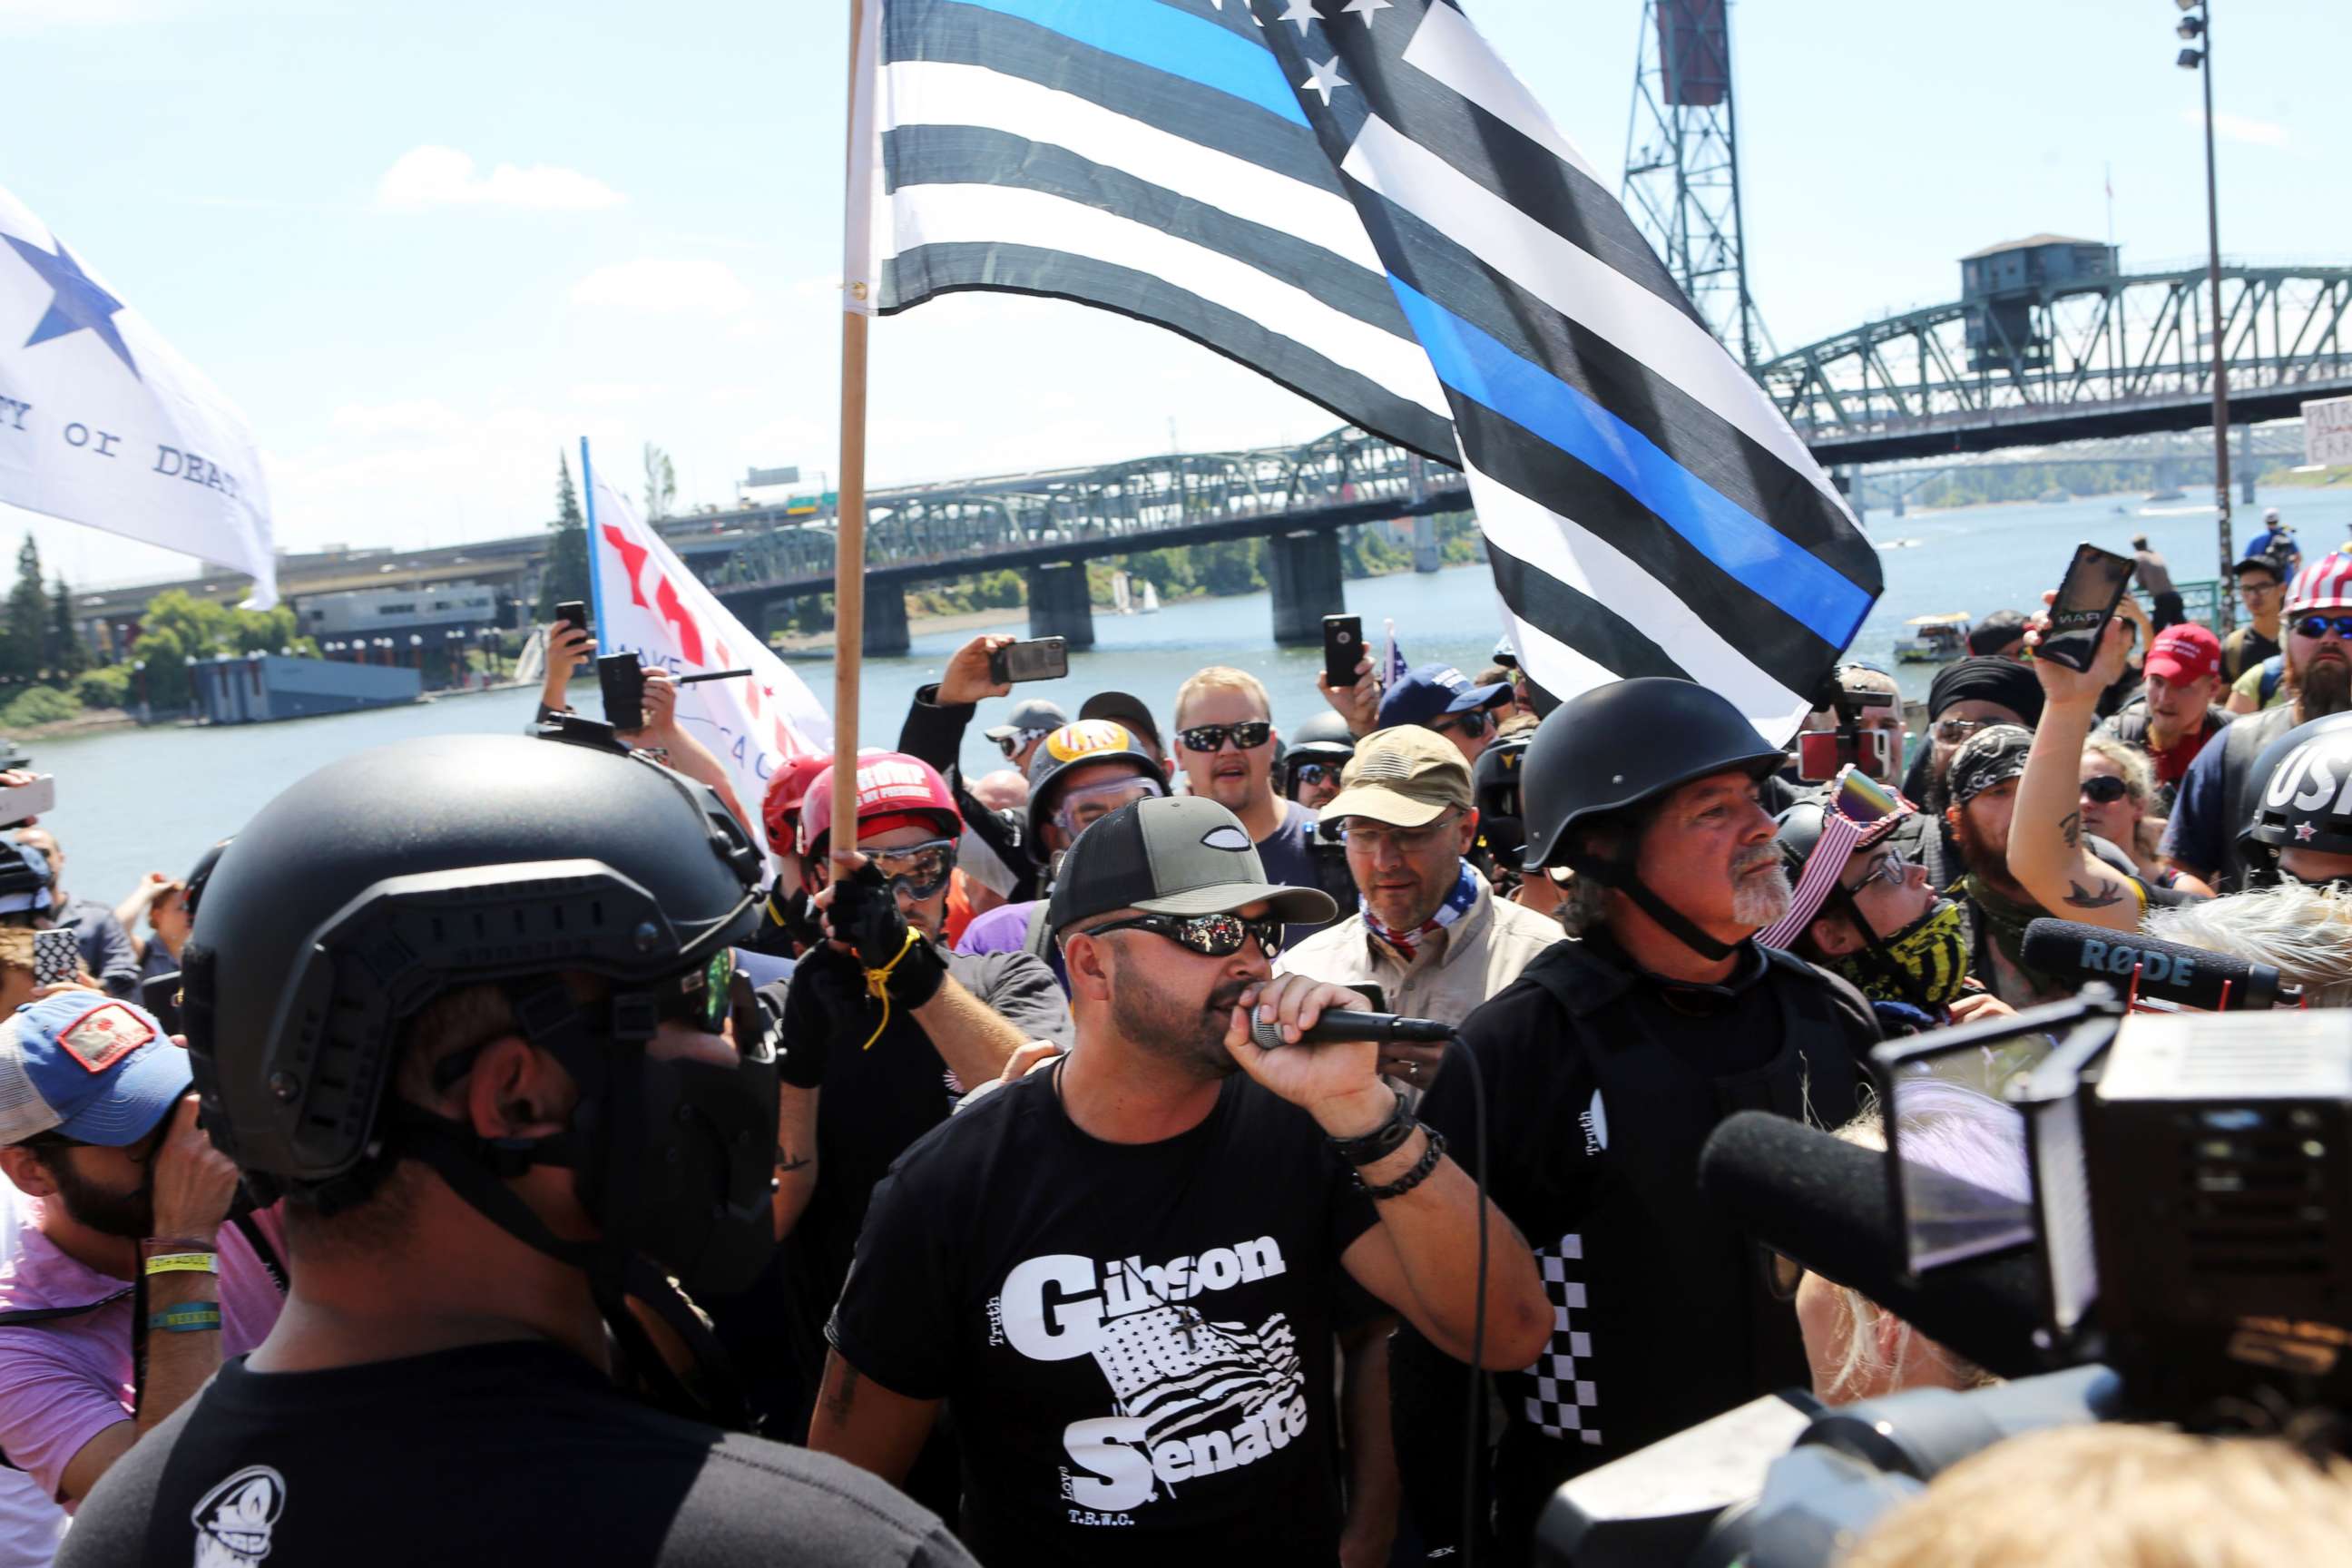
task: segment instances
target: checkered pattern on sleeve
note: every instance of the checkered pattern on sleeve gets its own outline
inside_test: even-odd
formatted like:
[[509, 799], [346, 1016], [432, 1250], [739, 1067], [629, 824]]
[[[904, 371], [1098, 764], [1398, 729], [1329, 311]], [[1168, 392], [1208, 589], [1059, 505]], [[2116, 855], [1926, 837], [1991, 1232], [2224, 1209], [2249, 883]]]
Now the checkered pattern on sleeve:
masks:
[[1553, 1312], [1553, 1331], [1545, 1351], [1523, 1372], [1523, 1416], [1548, 1437], [1599, 1445], [1603, 1437], [1597, 1422], [1598, 1403], [1590, 1333], [1578, 1326], [1587, 1307], [1586, 1286], [1581, 1279], [1583, 1256], [1581, 1235], [1572, 1233], [1562, 1236], [1555, 1247], [1536, 1248], [1535, 1256]]

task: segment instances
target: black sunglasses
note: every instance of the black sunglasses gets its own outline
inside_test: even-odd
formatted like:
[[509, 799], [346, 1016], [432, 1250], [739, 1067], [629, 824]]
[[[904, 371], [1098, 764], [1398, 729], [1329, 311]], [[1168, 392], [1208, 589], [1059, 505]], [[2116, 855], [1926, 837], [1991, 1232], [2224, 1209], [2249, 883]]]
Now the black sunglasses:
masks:
[[2098, 805], [2109, 805], [2123, 799], [2128, 787], [2124, 778], [2109, 775], [2099, 775], [2082, 781], [2080, 787], [2080, 796]]
[[2340, 638], [2352, 642], [2352, 615], [2329, 616], [2312, 614], [2299, 617], [2294, 624], [2294, 630], [2298, 635], [2315, 639], [2323, 637], [2332, 628]]
[[1489, 713], [1483, 710], [1470, 710], [1458, 713], [1443, 715], [1430, 721], [1426, 727], [1439, 733], [1445, 733], [1456, 729], [1465, 739], [1475, 740], [1486, 734], [1493, 721]]
[[1283, 921], [1270, 917], [1249, 919], [1228, 911], [1192, 917], [1146, 914], [1110, 922], [1084, 932], [1091, 936], [1128, 929], [1141, 930], [1172, 941], [1200, 954], [1218, 958], [1229, 957], [1240, 952], [1245, 941], [1254, 935], [1269, 960], [1282, 951]]
[[1239, 750], [1250, 750], [1265, 745], [1271, 737], [1272, 726], [1268, 721], [1252, 721], [1233, 724], [1214, 724], [1192, 727], [1178, 731], [1178, 740], [1186, 749], [1207, 753], [1219, 750], [1229, 736]]

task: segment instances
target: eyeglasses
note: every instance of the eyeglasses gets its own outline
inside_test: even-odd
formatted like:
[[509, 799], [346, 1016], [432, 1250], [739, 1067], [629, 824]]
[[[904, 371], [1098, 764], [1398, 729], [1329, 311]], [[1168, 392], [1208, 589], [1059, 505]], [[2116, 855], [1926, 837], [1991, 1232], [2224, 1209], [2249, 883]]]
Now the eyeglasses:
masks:
[[1272, 725], [1268, 721], [1251, 721], [1234, 724], [1214, 724], [1192, 727], [1177, 731], [1177, 739], [1184, 749], [1208, 753], [1219, 750], [1230, 736], [1238, 750], [1251, 750], [1266, 744], [1271, 738]]
[[2271, 593], [2278, 590], [2283, 585], [2277, 582], [2252, 582], [2242, 579], [2239, 585], [2241, 593], [2249, 597]]
[[1937, 722], [1934, 731], [1937, 740], [1948, 744], [1959, 744], [1979, 730], [1986, 727], [1993, 721], [1983, 720], [1947, 719]]
[[2352, 615], [2327, 616], [2313, 614], [2299, 617], [2294, 623], [2294, 629], [2298, 635], [2314, 639], [2321, 638], [2332, 630], [2340, 639], [2352, 640]]
[[997, 742], [1003, 754], [1008, 759], [1015, 758], [1020, 752], [1052, 732], [1046, 730], [1022, 729], [999, 738]]
[[869, 847], [862, 849], [895, 890], [902, 889], [919, 902], [936, 895], [955, 869], [958, 857], [958, 840], [941, 838], [898, 847]]
[[1053, 819], [1073, 838], [1091, 824], [1133, 802], [1164, 795], [1157, 782], [1139, 775], [1065, 790], [1057, 803]]
[[1443, 715], [1429, 721], [1425, 727], [1439, 733], [1459, 732], [1465, 739], [1476, 740], [1487, 732], [1494, 721], [1485, 710], [1470, 710], [1458, 713]]
[[2083, 798], [2095, 805], [2111, 805], [2124, 798], [2129, 789], [2125, 779], [2112, 775], [2098, 775], [2081, 781], [2079, 793]]
[[1848, 887], [1847, 892], [1857, 895], [1864, 891], [1874, 882], [1884, 880], [1891, 889], [1901, 889], [1914, 863], [1900, 850], [1891, 850], [1874, 862], [1861, 879]]
[[1400, 854], [1415, 854], [1430, 848], [1458, 825], [1458, 814], [1451, 807], [1435, 821], [1416, 828], [1402, 828], [1361, 818], [1348, 818], [1342, 822], [1342, 836], [1348, 846], [1375, 854], [1384, 846], [1393, 847]]
[[1282, 950], [1283, 922], [1274, 918], [1249, 919], [1234, 913], [1223, 912], [1192, 917], [1145, 914], [1097, 926], [1082, 934], [1096, 935], [1129, 929], [1141, 930], [1160, 936], [1203, 955], [1219, 959], [1239, 953], [1245, 941], [1254, 935], [1266, 957], [1271, 959]]

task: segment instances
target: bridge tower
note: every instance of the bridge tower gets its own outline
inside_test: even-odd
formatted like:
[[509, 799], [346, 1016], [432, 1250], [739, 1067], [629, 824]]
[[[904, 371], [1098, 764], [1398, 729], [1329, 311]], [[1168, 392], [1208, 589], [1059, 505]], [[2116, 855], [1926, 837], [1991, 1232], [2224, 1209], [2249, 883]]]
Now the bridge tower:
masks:
[[1776, 355], [1749, 292], [1744, 258], [1727, 0], [1644, 0], [1622, 193], [1628, 209], [1717, 339], [1750, 367]]

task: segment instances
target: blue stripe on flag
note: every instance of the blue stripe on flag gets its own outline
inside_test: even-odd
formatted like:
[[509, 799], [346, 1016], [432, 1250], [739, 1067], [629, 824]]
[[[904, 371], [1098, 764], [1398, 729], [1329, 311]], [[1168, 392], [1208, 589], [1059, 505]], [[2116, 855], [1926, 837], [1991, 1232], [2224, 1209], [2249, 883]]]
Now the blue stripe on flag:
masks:
[[1304, 126], [1308, 122], [1274, 56], [1262, 44], [1234, 33], [1208, 19], [1181, 12], [1156, 0], [962, 0], [966, 4], [1032, 23], [1093, 48], [1223, 91]]
[[1391, 285], [1444, 384], [1556, 446], [1626, 491], [1727, 575], [1771, 602], [1832, 647], [1843, 649], [1871, 606], [1873, 596], [1690, 472], [1627, 423], [1588, 396], [1393, 277]]

